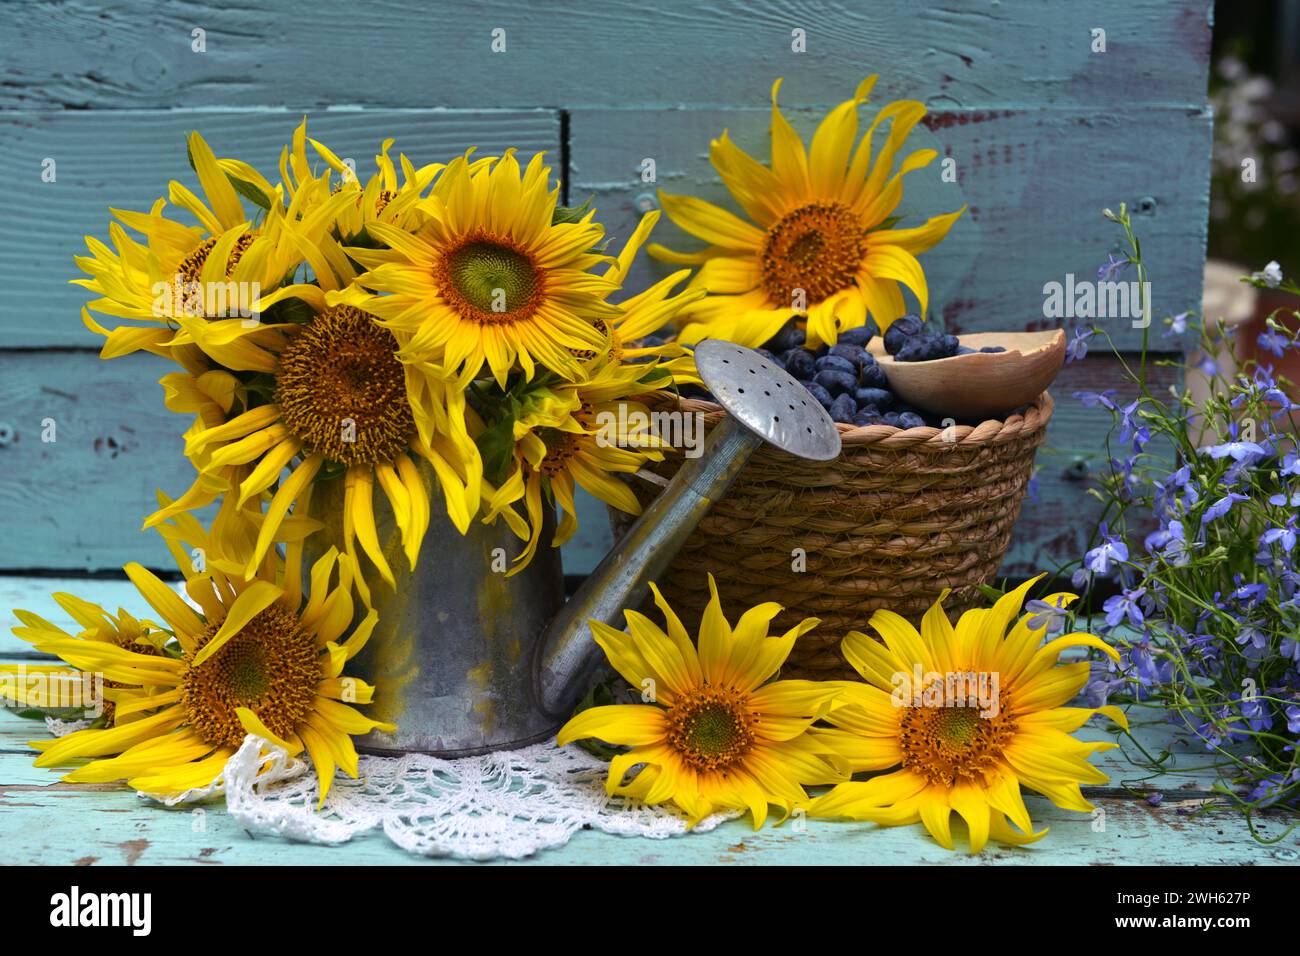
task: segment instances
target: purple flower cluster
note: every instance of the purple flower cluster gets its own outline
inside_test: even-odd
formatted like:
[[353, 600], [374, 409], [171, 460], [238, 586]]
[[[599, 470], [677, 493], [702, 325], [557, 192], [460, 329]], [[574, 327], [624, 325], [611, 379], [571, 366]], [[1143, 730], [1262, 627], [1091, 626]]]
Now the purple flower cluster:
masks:
[[[1115, 697], [1164, 705], [1172, 721], [1232, 765], [1251, 804], [1300, 807], [1300, 482], [1300, 461], [1286, 415], [1297, 407], [1278, 384], [1269, 366], [1249, 366], [1196, 413], [1199, 424], [1190, 424], [1181, 405], [1167, 406], [1144, 390], [1141, 398], [1124, 403], [1115, 391], [1075, 393], [1083, 405], [1108, 412], [1113, 420], [1111, 476], [1103, 485], [1111, 519], [1101, 524], [1074, 577], [1075, 586], [1093, 588], [1103, 581], [1112, 593], [1101, 606], [1102, 630], [1121, 652], [1120, 663], [1097, 662], [1085, 696], [1094, 707]], [[1192, 438], [1206, 422], [1230, 422], [1211, 442]], [[1153, 432], [1172, 439], [1174, 451], [1151, 444]], [[1297, 348], [1292, 339], [1281, 337], [1262, 347]]]

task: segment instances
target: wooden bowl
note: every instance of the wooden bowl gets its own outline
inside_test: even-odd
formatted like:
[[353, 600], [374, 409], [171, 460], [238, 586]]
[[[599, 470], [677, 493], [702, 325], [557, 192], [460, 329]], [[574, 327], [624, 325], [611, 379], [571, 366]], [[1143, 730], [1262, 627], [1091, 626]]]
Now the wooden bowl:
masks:
[[1008, 350], [1000, 353], [971, 353], [943, 359], [915, 362], [898, 362], [885, 352], [878, 336], [869, 343], [889, 382], [891, 390], [908, 403], [932, 414], [961, 420], [995, 418], [1034, 401], [1052, 382], [1063, 366], [1065, 353], [1065, 334], [1062, 329], [1042, 332], [1002, 333], [978, 333], [959, 337], [961, 344], [977, 350], [983, 346], [1002, 345]]

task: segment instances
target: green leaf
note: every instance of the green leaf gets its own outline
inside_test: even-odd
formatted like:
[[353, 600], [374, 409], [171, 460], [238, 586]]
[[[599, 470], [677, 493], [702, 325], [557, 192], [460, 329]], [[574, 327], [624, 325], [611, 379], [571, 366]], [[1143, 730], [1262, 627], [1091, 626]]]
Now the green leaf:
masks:
[[312, 307], [306, 301], [293, 297], [279, 300], [263, 313], [263, 321], [273, 324], [287, 323], [306, 324], [313, 320], [316, 314]]
[[[596, 684], [575, 708], [572, 717], [593, 707], [611, 705], [617, 702], [610, 685], [614, 679]], [[629, 748], [609, 745], [594, 738], [588, 738], [574, 742], [581, 748], [599, 759], [607, 761], [624, 752]]]
[[990, 601], [995, 602], [999, 599], [1004, 596], [1004, 592], [996, 588], [986, 584], [977, 584], [976, 586], [981, 593]]
[[270, 210], [272, 199], [264, 194], [260, 188], [227, 172], [226, 176], [235, 190], [242, 196], [264, 210]]
[[575, 223], [580, 222], [582, 218], [590, 212], [593, 197], [589, 196], [581, 205], [568, 207], [557, 205], [553, 213], [552, 225], [564, 223]]
[[671, 372], [661, 367], [655, 367], [646, 372], [644, 375], [637, 379], [637, 384], [653, 389], [659, 389], [668, 387], [672, 380]]
[[475, 440], [483, 460], [485, 478], [498, 485], [508, 477], [515, 444], [513, 433], [514, 414], [508, 413], [488, 428]]
[[316, 479], [318, 482], [338, 479], [344, 477], [347, 472], [347, 466], [342, 463], [330, 460], [326, 460], [322, 465]]

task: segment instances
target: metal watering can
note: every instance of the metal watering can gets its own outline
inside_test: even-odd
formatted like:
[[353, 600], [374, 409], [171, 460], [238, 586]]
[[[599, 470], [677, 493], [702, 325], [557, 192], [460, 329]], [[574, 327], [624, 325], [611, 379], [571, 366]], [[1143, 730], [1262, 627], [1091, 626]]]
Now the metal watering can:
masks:
[[[372, 732], [356, 741], [361, 751], [393, 755], [412, 751], [453, 758], [516, 748], [550, 739], [589, 689], [603, 654], [591, 635], [591, 618], [622, 628], [622, 610], [638, 606], [714, 502], [726, 493], [756, 449], [765, 441], [793, 455], [812, 460], [833, 460], [840, 452], [840, 435], [826, 410], [793, 377], [753, 350], [710, 339], [694, 350], [700, 377], [729, 416], [710, 432], [700, 457], [686, 459], [672, 480], [566, 603], [559, 550], [548, 547], [549, 527], [530, 567], [512, 577], [492, 569], [495, 560], [518, 549], [518, 542], [501, 521], [494, 528], [476, 522], [463, 537], [436, 507], [414, 571], [407, 570], [391, 515], [376, 501], [380, 538], [399, 585], [393, 594], [381, 585], [372, 595], [380, 615], [378, 627], [349, 670], [376, 685], [375, 703], [366, 712], [398, 726], [395, 733]], [[327, 487], [321, 488], [321, 514], [341, 516], [341, 489]], [[337, 538], [338, 528], [328, 526], [310, 540], [308, 550], [318, 554]]]

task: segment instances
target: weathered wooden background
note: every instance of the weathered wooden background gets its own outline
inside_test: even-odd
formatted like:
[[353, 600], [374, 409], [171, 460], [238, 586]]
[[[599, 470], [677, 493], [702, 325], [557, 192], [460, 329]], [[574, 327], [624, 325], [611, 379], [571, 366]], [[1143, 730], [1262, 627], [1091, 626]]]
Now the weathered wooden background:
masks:
[[[78, 316], [83, 290], [67, 284], [84, 232], [107, 237], [107, 207], [144, 208], [175, 177], [192, 185], [183, 136], [196, 128], [224, 155], [238, 155], [269, 170], [301, 114], [309, 115], [312, 132], [365, 169], [380, 139], [390, 134], [418, 163], [447, 157], [465, 148], [547, 150], [573, 201], [592, 195], [613, 237], [626, 237], [651, 186], [640, 181], [642, 159], [654, 158], [660, 188], [723, 198], [707, 161], [708, 141], [726, 126], [741, 145], [766, 156], [767, 96], [773, 78], [784, 75], [783, 101], [806, 136], [823, 108], [846, 98], [864, 74], [881, 73], [874, 99], [918, 98], [933, 111], [917, 138], [956, 160], [957, 182], [941, 182], [939, 166], [910, 175], [905, 211], [915, 216], [971, 204], [946, 243], [924, 259], [935, 309], [958, 332], [1042, 327], [1043, 283], [1093, 275], [1116, 237], [1099, 210], [1124, 200], [1137, 210], [1158, 316], [1199, 304], [1206, 221], [1211, 119], [1205, 105], [1212, 0], [980, 0], [832, 2], [781, 0], [542, 2], [262, 2], [255, 4], [9, 0], [0, 6], [0, 509], [0, 571], [99, 571], [133, 559], [165, 568], [166, 553], [137, 527], [158, 486], [175, 493], [191, 480], [178, 440], [184, 423], [163, 410], [157, 381], [164, 363], [147, 359], [101, 362]], [[1048, 449], [1041, 456], [1037, 498], [1026, 503], [1006, 572], [1020, 575], [1077, 553], [1091, 513], [1080, 468], [1099, 460], [1104, 421], [1068, 398], [1074, 389], [1107, 387], [1118, 377], [1115, 361], [1095, 354], [1062, 375]], [[603, 553], [609, 537], [599, 509], [589, 508], [582, 536], [566, 553], [567, 570], [581, 573]], [[1138, 342], [1126, 320], [1111, 330], [1124, 348]], [[57, 442], [41, 442], [41, 422], [57, 422]], [[54, 183], [40, 178], [46, 158], [57, 162]], [[505, 52], [492, 52], [493, 30], [505, 30]], [[806, 53], [791, 50], [795, 30], [805, 31]], [[1105, 52], [1094, 52], [1094, 30], [1105, 30]], [[636, 278], [648, 282], [658, 267], [645, 263]], [[659, 239], [681, 238], [665, 223]]]

